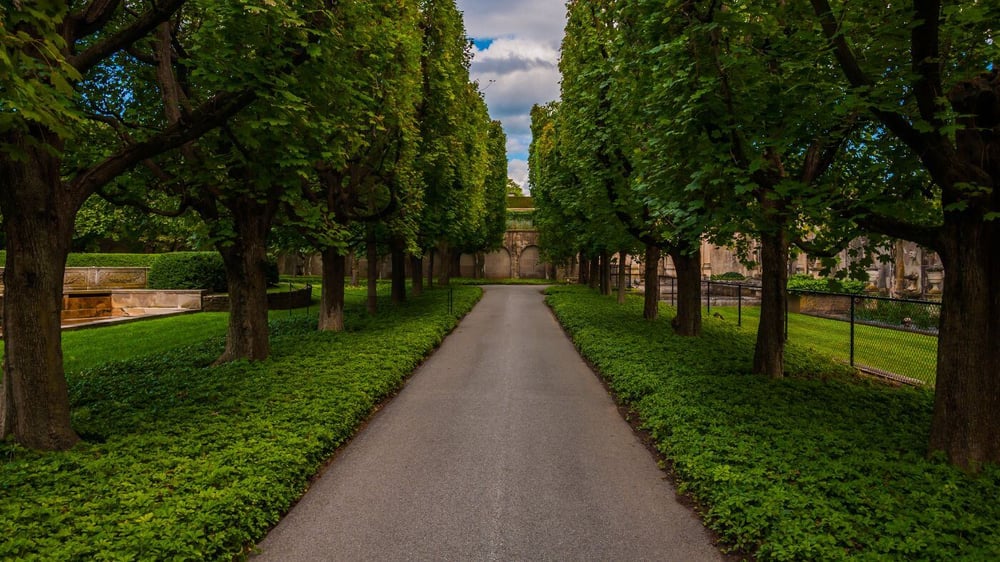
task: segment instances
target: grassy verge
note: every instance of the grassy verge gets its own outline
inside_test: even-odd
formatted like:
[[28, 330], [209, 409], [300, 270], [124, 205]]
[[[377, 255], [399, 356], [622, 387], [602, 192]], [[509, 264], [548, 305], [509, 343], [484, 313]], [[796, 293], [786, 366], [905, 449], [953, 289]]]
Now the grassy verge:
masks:
[[761, 560], [995, 560], [1000, 558], [1000, 501], [1000, 469], [990, 466], [977, 478], [967, 476], [938, 459], [927, 460], [924, 455], [932, 408], [932, 393], [921, 389], [895, 389], [851, 377], [844, 367], [792, 340], [785, 359], [790, 377], [775, 381], [748, 374], [753, 352], [753, 334], [730, 321], [707, 317], [702, 338], [674, 337], [667, 317], [651, 323], [641, 320], [641, 300], [633, 298], [624, 306], [579, 287], [550, 288], [548, 301], [584, 355], [595, 364], [614, 391], [640, 415], [660, 451], [670, 460], [681, 490], [694, 496], [706, 522], [729, 548], [756, 556]]
[[448, 291], [434, 290], [399, 307], [386, 306], [375, 318], [364, 314], [363, 292], [350, 292], [345, 333], [316, 333], [314, 315], [277, 313], [272, 325], [272, 358], [266, 362], [208, 367], [224, 345], [221, 335], [195, 344], [68, 373], [74, 427], [87, 439], [71, 452], [39, 454], [6, 443], [0, 447], [0, 559], [41, 560], [127, 559], [140, 560], [189, 559], [231, 559], [259, 539], [303, 492], [319, 465], [355, 431], [377, 402], [397, 389], [403, 379], [473, 305], [481, 293], [474, 288], [455, 288], [455, 314], [448, 314]]
[[[922, 334], [878, 327], [858, 323], [855, 327], [855, 365], [874, 368], [912, 378], [933, 386], [936, 376], [937, 338]], [[789, 340], [815, 351], [845, 362], [850, 359], [850, 324], [847, 322], [791, 313], [789, 317]], [[742, 310], [743, 329], [755, 333], [759, 320], [759, 308], [744, 306]], [[728, 322], [735, 323], [737, 318], [737, 307], [722, 307], [712, 306], [711, 313], [720, 313]]]

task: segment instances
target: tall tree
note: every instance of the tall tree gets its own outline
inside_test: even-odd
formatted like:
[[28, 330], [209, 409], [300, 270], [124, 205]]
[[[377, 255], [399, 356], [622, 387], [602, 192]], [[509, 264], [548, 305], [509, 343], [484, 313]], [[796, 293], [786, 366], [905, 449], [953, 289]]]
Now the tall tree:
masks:
[[[189, 142], [213, 129], [254, 100], [265, 85], [256, 80], [245, 84], [232, 80], [186, 110], [186, 118], [178, 123], [120, 133], [121, 144], [87, 162], [72, 157], [74, 137], [85, 122], [110, 123], [108, 129], [128, 121], [121, 116], [93, 111], [89, 96], [107, 85], [107, 77], [117, 77], [123, 53], [141, 41], [147, 40], [160, 24], [169, 20], [186, 3], [182, 0], [167, 0], [154, 3], [88, 2], [71, 11], [64, 2], [3, 4], [2, 11], [4, 56], [1, 61], [4, 98], [0, 103], [0, 177], [5, 178], [0, 194], [0, 205], [7, 237], [6, 288], [4, 314], [5, 340], [4, 374], [0, 392], [0, 438], [12, 435], [18, 442], [36, 449], [67, 449], [79, 439], [71, 428], [60, 344], [60, 319], [64, 268], [77, 211], [90, 195], [139, 163]], [[272, 76], [288, 73], [296, 53], [303, 53], [325, 17], [321, 11], [288, 20], [278, 41], [288, 46], [287, 56], [273, 60]], [[232, 7], [232, 21], [254, 17], [239, 7]], [[76, 160], [72, 170], [63, 167], [67, 160]]]
[[850, 87], [849, 105], [865, 110], [876, 119], [885, 134], [891, 134], [908, 147], [936, 184], [937, 189], [917, 191], [909, 206], [899, 205], [896, 192], [874, 185], [847, 193], [843, 210], [870, 230], [917, 242], [939, 253], [946, 271], [939, 337], [935, 406], [929, 443], [931, 451], [943, 451], [953, 464], [976, 471], [985, 463], [1000, 463], [1000, 378], [994, 375], [1000, 358], [1000, 256], [1000, 134], [1000, 74], [995, 22], [1000, 21], [1000, 6], [991, 1], [949, 4], [928, 0], [887, 4], [872, 2], [847, 10], [845, 3], [811, 0], [815, 16], [845, 78], [831, 88]]

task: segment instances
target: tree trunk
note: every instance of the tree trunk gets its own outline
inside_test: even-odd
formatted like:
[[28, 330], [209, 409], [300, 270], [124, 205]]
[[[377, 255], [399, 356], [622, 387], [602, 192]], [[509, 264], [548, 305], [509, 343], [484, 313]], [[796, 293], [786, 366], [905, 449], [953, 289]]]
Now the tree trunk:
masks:
[[[677, 312], [675, 317], [672, 321], [672, 326], [676, 334], [687, 337], [695, 337], [701, 334], [702, 319], [701, 308], [701, 260], [700, 245], [691, 245], [686, 248], [681, 247], [673, 250], [670, 254], [674, 264], [677, 277]], [[689, 249], [694, 246], [694, 253], [685, 253], [684, 249]]]
[[447, 242], [442, 242], [439, 247], [439, 252], [441, 259], [440, 275], [439, 276], [438, 283], [443, 286], [448, 286], [450, 283], [452, 264], [452, 254]]
[[377, 314], [377, 306], [378, 298], [377, 294], [378, 260], [376, 231], [374, 224], [370, 223], [366, 227], [367, 273], [367, 312], [371, 315]]
[[357, 287], [360, 285], [359, 278], [359, 260], [355, 251], [352, 250], [349, 254], [349, 257], [351, 265], [351, 287]]
[[233, 215], [236, 239], [227, 245], [216, 244], [225, 264], [230, 310], [226, 346], [222, 355], [216, 360], [216, 364], [242, 359], [254, 361], [266, 359], [270, 354], [267, 295], [266, 264], [266, 238], [270, 230], [273, 211], [255, 201], [241, 199], [227, 205]]
[[391, 264], [392, 268], [391, 277], [391, 301], [395, 304], [403, 303], [406, 299], [406, 277], [405, 266], [406, 262], [405, 241], [401, 237], [393, 236], [391, 243]]
[[973, 472], [979, 471], [984, 463], [1000, 464], [1000, 379], [997, 375], [997, 367], [1000, 363], [1000, 255], [1000, 222], [979, 219], [955, 217], [961, 213], [945, 213], [944, 245], [940, 254], [946, 271], [940, 321], [935, 401], [929, 445], [931, 451], [943, 451], [951, 463]]
[[753, 372], [775, 378], [783, 378], [783, 357], [785, 338], [785, 316], [787, 297], [787, 263], [789, 251], [789, 244], [786, 232], [782, 229], [776, 233], [761, 233], [762, 290], [761, 294], [760, 317], [753, 363]]
[[578, 283], [582, 285], [589, 285], [590, 274], [590, 263], [585, 254], [581, 253], [580, 254], [578, 265]]
[[658, 309], [660, 297], [659, 274], [660, 248], [652, 244], [647, 244], [645, 249], [644, 278], [644, 310], [643, 315], [646, 320], [655, 320], [658, 316]]
[[588, 286], [592, 289], [599, 289], [600, 279], [601, 281], [600, 268], [600, 257], [596, 257], [590, 260], [590, 265], [588, 279]]
[[411, 271], [412, 295], [415, 297], [420, 297], [423, 292], [423, 259], [419, 257], [410, 255]]
[[600, 293], [605, 296], [611, 295], [611, 274], [610, 253], [606, 250], [602, 250], [600, 256]]
[[339, 332], [344, 330], [345, 282], [346, 258], [337, 248], [325, 248], [322, 253], [322, 280], [321, 300], [318, 329], [322, 331], [330, 331]]
[[435, 253], [435, 249], [431, 248], [428, 252], [428, 261], [427, 286], [431, 289], [434, 285], [434, 276], [435, 258], [434, 260]]
[[39, 147], [21, 146], [26, 155], [22, 161], [13, 161], [7, 156], [0, 157], [0, 178], [5, 182], [0, 192], [0, 206], [4, 219], [7, 253], [4, 275], [5, 291], [3, 311], [4, 348], [3, 381], [0, 385], [0, 440], [12, 435], [15, 441], [29, 448], [44, 450], [67, 450], [80, 440], [71, 427], [68, 391], [64, 374], [60, 324], [63, 305], [63, 283], [66, 258], [69, 251], [75, 216], [81, 202], [60, 181], [60, 160]]
[[626, 301], [626, 288], [625, 286], [626, 280], [625, 261], [627, 257], [627, 251], [621, 250], [619, 253], [619, 266], [617, 276], [617, 283], [618, 287], [617, 300], [618, 304], [624, 304]]

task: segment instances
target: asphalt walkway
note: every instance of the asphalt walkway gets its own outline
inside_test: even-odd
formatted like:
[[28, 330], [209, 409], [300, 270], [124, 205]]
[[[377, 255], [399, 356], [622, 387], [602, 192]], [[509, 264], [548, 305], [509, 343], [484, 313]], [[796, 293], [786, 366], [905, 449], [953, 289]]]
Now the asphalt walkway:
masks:
[[538, 286], [489, 286], [479, 304], [401, 391], [338, 456], [331, 466], [290, 513], [260, 544], [258, 560], [294, 561], [357, 560], [722, 560], [705, 530], [691, 511], [678, 503], [674, 491], [652, 457], [624, 421], [599, 381], [584, 363], [543, 302]]

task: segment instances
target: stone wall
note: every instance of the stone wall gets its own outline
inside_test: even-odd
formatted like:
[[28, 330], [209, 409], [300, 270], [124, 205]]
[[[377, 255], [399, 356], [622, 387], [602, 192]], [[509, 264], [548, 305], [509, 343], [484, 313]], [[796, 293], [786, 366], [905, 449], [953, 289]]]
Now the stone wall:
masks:
[[[145, 289], [147, 285], [148, 268], [136, 267], [67, 267], [64, 273], [64, 292], [117, 289]], [[3, 292], [3, 268], [0, 268], [0, 292]]]
[[[297, 308], [303, 308], [310, 304], [312, 300], [312, 288], [305, 288], [288, 292], [268, 293], [268, 308], [271, 310], [285, 310]], [[203, 310], [209, 312], [228, 312], [229, 308], [229, 299], [228, 295], [222, 294], [216, 295], [205, 295], [203, 298]]]

